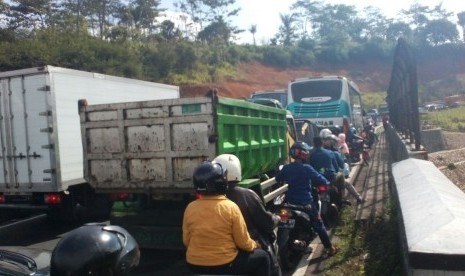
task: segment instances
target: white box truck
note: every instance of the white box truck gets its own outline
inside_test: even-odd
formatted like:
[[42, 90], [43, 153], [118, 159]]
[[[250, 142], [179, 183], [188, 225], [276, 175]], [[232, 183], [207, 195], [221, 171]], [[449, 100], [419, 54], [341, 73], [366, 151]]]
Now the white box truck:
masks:
[[92, 214], [91, 210], [103, 215], [110, 212], [111, 200], [95, 194], [91, 186], [85, 182], [83, 172], [83, 152], [78, 105], [78, 99], [87, 99], [89, 104], [98, 104], [180, 98], [179, 87], [156, 83], [50, 66], [46, 66], [0, 73], [0, 169], [4, 172], [0, 174], [0, 213], [2, 209], [42, 210], [56, 218], [79, 219]]

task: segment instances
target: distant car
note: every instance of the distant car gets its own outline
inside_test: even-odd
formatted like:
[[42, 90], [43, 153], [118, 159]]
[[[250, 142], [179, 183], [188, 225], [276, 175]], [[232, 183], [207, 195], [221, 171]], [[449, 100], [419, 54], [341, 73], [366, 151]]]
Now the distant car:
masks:
[[378, 111], [379, 115], [383, 116], [384, 115], [389, 115], [389, 110], [387, 106], [385, 107], [378, 108], [380, 109]]
[[378, 110], [376, 109], [369, 109], [366, 113], [367, 116], [372, 116], [370, 117], [376, 116], [374, 117], [379, 116]]
[[257, 91], [251, 94], [249, 98], [251, 99], [268, 98], [278, 100], [284, 108], [287, 106], [287, 95], [288, 97], [286, 90], [282, 89], [280, 90], [261, 91]]
[[456, 108], [460, 106], [460, 103], [458, 102], [454, 102], [450, 103], [447, 107], [450, 108]]
[[419, 114], [424, 114], [428, 113], [428, 110], [424, 107], [418, 107], [418, 110]]
[[270, 98], [248, 98], [247, 101], [262, 105], [273, 107], [277, 108], [284, 109], [280, 101]]
[[441, 110], [445, 108], [445, 105], [444, 104], [436, 103], [432, 103], [434, 104], [429, 104], [425, 105], [425, 108], [429, 111], [436, 111]]

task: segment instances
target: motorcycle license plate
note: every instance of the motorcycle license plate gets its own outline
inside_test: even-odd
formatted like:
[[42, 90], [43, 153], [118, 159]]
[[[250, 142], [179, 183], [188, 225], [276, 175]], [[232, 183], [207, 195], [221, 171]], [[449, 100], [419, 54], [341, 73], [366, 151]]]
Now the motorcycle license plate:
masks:
[[279, 228], [294, 228], [295, 226], [295, 219], [287, 219], [289, 220], [282, 222], [284, 221], [280, 221], [278, 225]]

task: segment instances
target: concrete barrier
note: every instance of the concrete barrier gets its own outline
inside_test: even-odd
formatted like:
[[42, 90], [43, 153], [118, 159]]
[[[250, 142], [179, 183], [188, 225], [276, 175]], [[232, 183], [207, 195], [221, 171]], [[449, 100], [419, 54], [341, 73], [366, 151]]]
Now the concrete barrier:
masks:
[[398, 198], [399, 215], [401, 219], [401, 238], [405, 252], [408, 275], [465, 275], [465, 194], [455, 185], [431, 162], [412, 158], [409, 158], [392, 164], [393, 188], [393, 196]]
[[384, 130], [388, 147], [389, 148], [390, 156], [392, 162], [396, 162], [407, 159], [411, 157], [413, 158], [427, 160], [428, 158], [428, 151], [423, 147], [419, 150], [415, 150], [415, 146], [409, 143], [409, 141], [400, 136], [396, 130], [389, 124], [387, 124]]
[[433, 129], [423, 130], [421, 132], [421, 140], [422, 144], [429, 153], [445, 150], [447, 149], [443, 134], [441, 128], [437, 128]]

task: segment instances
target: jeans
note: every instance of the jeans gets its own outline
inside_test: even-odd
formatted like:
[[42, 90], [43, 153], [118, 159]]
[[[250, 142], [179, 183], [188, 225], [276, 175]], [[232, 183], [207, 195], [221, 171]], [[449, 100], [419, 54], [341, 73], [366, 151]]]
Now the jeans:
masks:
[[315, 203], [310, 203], [310, 208], [306, 208], [308, 214], [310, 218], [311, 223], [314, 230], [318, 235], [321, 241], [325, 248], [331, 248], [332, 244], [330, 240], [329, 236], [322, 220], [318, 210], [315, 205]]

